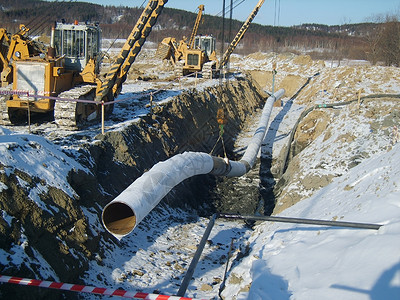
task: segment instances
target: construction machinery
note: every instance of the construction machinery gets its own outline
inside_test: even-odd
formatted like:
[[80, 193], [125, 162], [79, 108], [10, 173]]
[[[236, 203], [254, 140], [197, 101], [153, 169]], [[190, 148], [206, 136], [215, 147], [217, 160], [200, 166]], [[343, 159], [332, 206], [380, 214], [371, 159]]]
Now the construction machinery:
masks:
[[243, 24], [234, 38], [222, 56], [221, 60], [219, 61], [212, 59], [204, 63], [202, 70], [203, 74], [203, 78], [213, 78], [217, 74], [219, 74], [223, 67], [225, 67], [228, 62], [231, 55], [236, 48], [239, 43], [242, 39], [247, 30], [263, 4], [266, 0], [259, 0], [258, 2], [246, 20]]
[[191, 36], [189, 40], [188, 45], [189, 48], [193, 48], [194, 46], [195, 37], [197, 34], [198, 29], [201, 21], [202, 20], [202, 16], [204, 9], [204, 5], [201, 5], [197, 8], [199, 9], [198, 14], [196, 18], [194, 26], [192, 30]]
[[198, 13], [192, 30], [191, 35], [188, 42], [186, 37], [184, 37], [178, 42], [174, 37], [168, 37], [164, 38], [158, 46], [155, 56], [162, 60], [166, 59], [171, 61], [171, 63], [175, 66], [177, 62], [178, 62], [184, 58], [188, 49], [193, 49], [195, 41], [195, 37], [197, 33], [202, 17], [204, 9], [204, 5], [199, 5], [198, 9]]
[[[175, 60], [175, 74], [177, 77], [196, 72], [202, 72], [203, 78], [212, 78], [217, 77], [221, 70], [228, 62], [231, 55], [241, 40], [248, 29], [251, 23], [265, 1], [266, 0], [259, 0], [247, 19], [242, 26], [235, 37], [232, 41], [223, 55], [221, 60], [218, 61], [216, 53], [216, 42], [215, 37], [208, 35], [200, 35], [195, 37], [193, 45], [189, 43], [187, 48], [181, 53], [179, 53], [181, 60]], [[198, 28], [196, 19], [195, 29]]]
[[[18, 33], [10, 36], [5, 29], [0, 29], [0, 66], [2, 87], [0, 89], [0, 121], [3, 125], [18, 122], [21, 116], [26, 119], [26, 115], [31, 113], [52, 114], [57, 124], [71, 128], [77, 128], [100, 117], [101, 104], [112, 101], [119, 93], [127, 77], [128, 70], [135, 60], [164, 6], [168, 0], [149, 0], [147, 4], [116, 59], [104, 76], [100, 74], [101, 56], [100, 52], [101, 38], [101, 31], [98, 24], [89, 24], [76, 22], [72, 24], [57, 23], [52, 31], [51, 44], [48, 48], [38, 47], [38, 43], [30, 39], [27, 34], [29, 30], [22, 24]], [[112, 112], [113, 105], [105, 105], [107, 114]]]
[[12, 81], [12, 61], [19, 60], [23, 60], [27, 59], [31, 56], [39, 56], [43, 51], [44, 53], [46, 47], [41, 43], [37, 41], [34, 42], [27, 37], [29, 30], [25, 25], [21, 24], [18, 32], [11, 36], [4, 28], [0, 28], [0, 78], [1, 86], [9, 85]]
[[175, 68], [175, 73], [177, 76], [181, 76], [191, 72], [200, 71], [203, 63], [207, 61], [212, 51], [208, 51], [204, 52], [204, 49], [200, 49], [200, 46], [207, 44], [209, 50], [211, 45], [215, 49], [215, 38], [204, 36], [205, 37], [197, 36], [197, 32], [200, 24], [201, 23], [204, 10], [204, 5], [200, 5], [198, 8], [198, 13], [188, 42], [185, 36], [178, 42], [174, 37], [168, 37], [164, 38], [157, 48], [156, 57], [162, 60], [166, 59], [171, 61]]

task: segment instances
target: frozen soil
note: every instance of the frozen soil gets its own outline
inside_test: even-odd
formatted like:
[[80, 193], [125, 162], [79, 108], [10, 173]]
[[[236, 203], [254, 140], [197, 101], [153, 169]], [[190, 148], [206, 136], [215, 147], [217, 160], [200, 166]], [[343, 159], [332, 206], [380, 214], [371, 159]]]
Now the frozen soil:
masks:
[[[216, 211], [249, 214], [263, 214], [278, 213], [297, 202], [308, 197], [367, 158], [392, 148], [394, 126], [400, 124], [398, 98], [393, 96], [372, 98], [329, 109], [323, 105], [356, 99], [371, 94], [399, 94], [399, 69], [360, 65], [338, 65], [331, 62], [313, 61], [307, 56], [257, 53], [244, 57], [233, 56], [231, 63], [235, 76], [221, 86], [219, 81], [188, 78], [171, 82], [172, 67], [153, 61], [150, 49], [138, 57], [137, 65], [119, 97], [113, 114], [106, 124], [106, 133], [102, 136], [97, 125], [75, 132], [65, 131], [50, 123], [32, 124], [30, 135], [27, 126], [1, 128], [0, 193], [0, 251], [1, 273], [12, 275], [169, 294], [175, 294], [211, 214]], [[159, 161], [187, 150], [210, 152], [218, 137], [217, 110], [223, 107], [228, 118], [224, 138], [229, 159], [239, 159], [256, 128], [260, 111], [266, 96], [262, 89], [272, 90], [272, 63], [277, 63], [276, 88], [286, 88], [286, 94], [280, 107], [274, 108], [268, 131], [256, 167], [243, 177], [230, 179], [201, 176], [188, 180], [172, 191], [129, 237], [119, 242], [106, 233], [100, 222], [101, 209], [134, 180]], [[216, 298], [222, 286], [226, 262], [229, 266], [225, 286], [239, 286], [242, 291], [250, 290], [250, 285], [232, 270], [250, 252], [248, 240], [253, 228], [241, 222], [218, 220], [186, 295], [193, 297]], [[90, 295], [62, 294], [40, 290], [18, 289], [8, 286], [1, 289], [1, 295], [24, 298], [27, 294], [36, 299], [74, 297], [92, 299]], [[317, 104], [323, 107], [311, 111], [295, 125], [302, 111]], [[219, 142], [213, 154], [223, 156], [223, 150]], [[149, 107], [150, 95], [153, 95], [153, 115]], [[288, 138], [294, 127], [293, 142]], [[228, 260], [231, 242], [233, 249]]]
[[[109, 254], [108, 250], [122, 245], [111, 239], [100, 223], [101, 209], [112, 199], [143, 173], [159, 161], [185, 151], [211, 151], [218, 137], [217, 109], [223, 108], [230, 121], [225, 127], [226, 135], [225, 142], [228, 149], [232, 148], [233, 140], [249, 113], [262, 105], [265, 94], [251, 79], [239, 76], [229, 84], [219, 85], [217, 80], [201, 84], [200, 79], [198, 89], [184, 88], [157, 91], [153, 97], [153, 108], [148, 107], [149, 91], [138, 90], [134, 85], [125, 89], [118, 100], [125, 100], [117, 104], [113, 116], [107, 121], [105, 134], [99, 134], [99, 126], [90, 127], [82, 131], [70, 132], [57, 128], [55, 124], [31, 124], [30, 129], [35, 134], [27, 134], [28, 126], [13, 126], [1, 129], [0, 142], [2, 153], [1, 166], [0, 207], [3, 213], [0, 217], [0, 245], [1, 273], [17, 276], [81, 283], [85, 272], [91, 269], [91, 261], [104, 267], [103, 258]], [[164, 209], [185, 210], [185, 217], [173, 219], [170, 225], [163, 224], [163, 231], [177, 223], [187, 222], [194, 218], [193, 213], [207, 216], [215, 210], [212, 199], [208, 195], [215, 179], [210, 176], [202, 176], [188, 180], [175, 189], [164, 201]], [[13, 294], [24, 299], [29, 290], [6, 286], [1, 292], [2, 297]], [[48, 298], [52, 291], [40, 290], [33, 297], [37, 299]], [[175, 260], [174, 266], [182, 270], [187, 266], [190, 255], [188, 253], [184, 263]], [[222, 153], [221, 145], [214, 148], [215, 156]], [[158, 233], [148, 235], [147, 241], [155, 240]], [[193, 80], [187, 79], [186, 84], [191, 88]], [[151, 278], [154, 274], [150, 269], [148, 274]], [[181, 248], [182, 254], [190, 250]], [[109, 284], [109, 276], [104, 283]], [[80, 297], [76, 293], [70, 297]], [[146, 81], [140, 87], [146, 87]], [[244, 97], [247, 101], [241, 102]]]

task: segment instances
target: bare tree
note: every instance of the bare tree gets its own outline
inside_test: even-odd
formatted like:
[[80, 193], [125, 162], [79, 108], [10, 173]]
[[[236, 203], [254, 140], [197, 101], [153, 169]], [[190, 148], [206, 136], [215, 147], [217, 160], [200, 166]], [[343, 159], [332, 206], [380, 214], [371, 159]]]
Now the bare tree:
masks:
[[379, 48], [380, 56], [384, 63], [388, 66], [400, 66], [400, 24], [397, 17], [389, 17], [383, 26], [382, 32], [379, 41]]
[[377, 16], [375, 19], [376, 27], [366, 35], [366, 39], [369, 46], [368, 57], [372, 64], [377, 64], [375, 63], [381, 62], [388, 66], [400, 66], [400, 24], [397, 16], [392, 15], [384, 17], [382, 16]]

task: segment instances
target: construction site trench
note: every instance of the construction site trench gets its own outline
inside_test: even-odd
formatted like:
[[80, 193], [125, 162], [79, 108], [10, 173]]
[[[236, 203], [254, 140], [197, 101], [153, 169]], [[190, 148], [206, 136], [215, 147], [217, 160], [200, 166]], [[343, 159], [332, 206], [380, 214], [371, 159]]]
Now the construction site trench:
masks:
[[[75, 132], [66, 132], [52, 124], [44, 125], [32, 125], [32, 134], [28, 134], [28, 126], [10, 126], [0, 127], [1, 148], [10, 156], [0, 161], [0, 225], [1, 273], [15, 276], [84, 284], [86, 274], [93, 263], [104, 267], [104, 258], [123, 245], [106, 232], [100, 220], [103, 207], [155, 164], [184, 151], [204, 152], [223, 157], [224, 149], [219, 139], [220, 128], [217, 119], [218, 110], [222, 108], [227, 121], [224, 127], [224, 143], [228, 158], [235, 161], [242, 156], [246, 146], [246, 141], [254, 132], [254, 126], [268, 96], [262, 88], [271, 89], [270, 57], [266, 54], [256, 53], [247, 57], [247, 62], [257, 61], [257, 65], [250, 72], [219, 84], [169, 92], [165, 90], [156, 94], [152, 111], [129, 117], [120, 113], [136, 109], [149, 103], [149, 97], [137, 93], [134, 101], [121, 102], [110, 118], [105, 134], [99, 134], [99, 126]], [[193, 219], [211, 216], [214, 212], [250, 214], [276, 214], [308, 196], [375, 153], [386, 151], [391, 147], [392, 130], [400, 121], [396, 88], [399, 82], [389, 83], [400, 78], [397, 68], [389, 68], [382, 72], [379, 68], [367, 67], [325, 68], [322, 62], [315, 62], [304, 56], [280, 55], [281, 69], [276, 78], [278, 88], [286, 88], [285, 99], [270, 120], [270, 129], [266, 135], [274, 144], [288, 137], [293, 126], [277, 131], [284, 118], [299, 119], [291, 144], [274, 149], [272, 144], [262, 144], [260, 157], [249, 173], [239, 178], [229, 178], [201, 175], [186, 180], [173, 189], [137, 228], [147, 233], [148, 244], [154, 242], [153, 232], [161, 218], [172, 218], [168, 214], [170, 208], [183, 210], [193, 213]], [[80, 299], [77, 294], [26, 287], [17, 289], [13, 286], [3, 285], [1, 291], [1, 297], [44, 299]], [[316, 107], [300, 119], [301, 113], [321, 100], [331, 103], [351, 101], [342, 107]], [[140, 270], [119, 276], [122, 283], [136, 276], [141, 281], [144, 271]], [[361, 85], [366, 89], [371, 97], [357, 102], [357, 93]], [[33, 157], [31, 169], [17, 163], [18, 158]], [[95, 280], [110, 286], [109, 274], [98, 273]], [[321, 158], [317, 165], [308, 165], [307, 160], [320, 154]], [[185, 266], [174, 262], [173, 267], [181, 271]], [[56, 184], [57, 178], [64, 178], [63, 184]], [[247, 249], [244, 245], [240, 256], [245, 255]], [[176, 239], [186, 239], [188, 232]], [[28, 172], [34, 168], [43, 172]]]
[[[102, 207], [155, 164], [176, 154], [188, 151], [212, 152], [216, 156], [224, 156], [224, 149], [221, 142], [217, 142], [220, 130], [217, 120], [217, 112], [222, 108], [227, 122], [224, 128], [224, 145], [228, 155], [232, 159], [239, 155], [233, 152], [233, 146], [238, 134], [252, 113], [262, 108], [268, 96], [250, 76], [236, 78], [224, 84], [205, 88], [199, 91], [193, 90], [184, 91], [167, 102], [154, 106], [152, 112], [142, 116], [135, 121], [121, 127], [82, 141], [82, 132], [72, 134], [67, 138], [47, 137], [69, 157], [79, 162], [83, 168], [72, 168], [68, 174], [67, 181], [75, 193], [70, 195], [41, 178], [33, 176], [21, 170], [6, 171], [13, 167], [1, 164], [0, 180], [7, 188], [2, 189], [0, 195], [1, 209], [6, 212], [0, 220], [0, 248], [9, 253], [9, 264], [2, 266], [2, 273], [25, 277], [39, 277], [41, 266], [30, 261], [14, 264], [11, 257], [14, 245], [21, 245], [24, 240], [28, 241], [24, 247], [25, 254], [33, 260], [39, 254], [58, 275], [57, 281], [80, 283], [82, 274], [88, 269], [88, 261], [95, 259], [96, 254], [102, 252], [100, 245], [104, 243], [117, 243], [101, 227], [99, 218], [94, 225], [92, 220], [100, 217]], [[165, 197], [160, 205], [160, 209], [164, 206], [177, 207], [196, 211], [198, 215], [208, 217], [217, 211], [252, 214], [259, 208], [260, 195], [258, 181], [250, 176], [240, 185], [233, 179], [218, 178], [208, 174], [186, 180]], [[32, 292], [25, 289], [16, 290], [11, 286], [3, 286], [2, 296], [13, 295], [19, 297], [23, 297]], [[25, 134], [23, 138], [27, 144], [14, 147], [42, 147], [40, 142], [35, 142], [35, 135]], [[44, 207], [40, 207], [32, 201], [32, 190], [37, 190]], [[37, 290], [37, 299], [49, 297], [48, 291]], [[51, 291], [51, 298], [59, 292]], [[6, 127], [1, 134], [8, 134]]]

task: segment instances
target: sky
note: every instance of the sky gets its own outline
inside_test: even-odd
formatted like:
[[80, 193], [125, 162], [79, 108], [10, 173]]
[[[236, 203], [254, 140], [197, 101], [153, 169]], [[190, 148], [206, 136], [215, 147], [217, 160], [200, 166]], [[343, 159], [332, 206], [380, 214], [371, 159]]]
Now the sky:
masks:
[[[359, 23], [369, 21], [374, 17], [378, 15], [399, 14], [400, 10], [400, 0], [334, 0], [265, 0], [263, 6], [253, 22], [265, 25], [288, 26], [298, 25], [306, 23], [314, 23], [330, 25], [341, 25], [349, 23]], [[169, 0], [165, 7], [182, 9], [193, 12], [196, 12], [197, 7], [201, 4], [205, 4], [205, 14], [216, 15], [222, 11], [223, 1], [209, 0]], [[233, 3], [244, 2], [235, 8], [233, 12], [233, 18], [243, 21], [247, 18], [251, 11], [259, 0], [233, 0]], [[140, 6], [148, 0], [79, 0], [104, 5]], [[226, 6], [230, 5], [230, 0], [225, 0]]]

